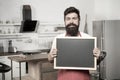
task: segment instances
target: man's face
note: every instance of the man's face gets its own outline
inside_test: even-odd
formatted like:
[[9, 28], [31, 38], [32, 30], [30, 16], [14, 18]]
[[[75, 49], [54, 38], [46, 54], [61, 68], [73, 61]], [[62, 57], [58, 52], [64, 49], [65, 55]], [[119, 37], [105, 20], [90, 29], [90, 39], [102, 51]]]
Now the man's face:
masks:
[[79, 29], [79, 19], [77, 14], [75, 13], [70, 13], [66, 15], [65, 18], [65, 24], [66, 30], [68, 35], [73, 36], [77, 36]]

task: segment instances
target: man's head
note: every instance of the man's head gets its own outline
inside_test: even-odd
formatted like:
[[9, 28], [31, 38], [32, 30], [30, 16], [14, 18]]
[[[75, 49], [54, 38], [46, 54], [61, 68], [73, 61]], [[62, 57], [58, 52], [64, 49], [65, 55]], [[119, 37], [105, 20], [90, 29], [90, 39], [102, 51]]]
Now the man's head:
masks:
[[65, 26], [67, 34], [68, 35], [73, 36], [77, 36], [77, 35], [79, 31], [79, 27], [80, 17], [79, 10], [74, 7], [71, 7], [67, 8], [64, 12], [64, 18]]

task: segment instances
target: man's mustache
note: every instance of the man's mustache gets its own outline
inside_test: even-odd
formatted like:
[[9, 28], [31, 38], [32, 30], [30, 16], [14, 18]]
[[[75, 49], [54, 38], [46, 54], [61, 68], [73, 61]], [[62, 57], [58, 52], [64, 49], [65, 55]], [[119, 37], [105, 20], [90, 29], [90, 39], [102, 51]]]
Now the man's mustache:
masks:
[[77, 25], [73, 23], [69, 23], [71, 24], [66, 25], [67, 29], [69, 27], [77, 27]]

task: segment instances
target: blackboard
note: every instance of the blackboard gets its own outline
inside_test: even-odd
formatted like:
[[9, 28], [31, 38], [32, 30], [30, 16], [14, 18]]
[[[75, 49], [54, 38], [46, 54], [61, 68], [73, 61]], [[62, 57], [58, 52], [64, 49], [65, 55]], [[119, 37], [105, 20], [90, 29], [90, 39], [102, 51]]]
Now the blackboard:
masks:
[[96, 70], [96, 59], [93, 55], [93, 50], [96, 46], [96, 37], [85, 38], [81, 37], [67, 37], [63, 38], [56, 38], [57, 55], [57, 56], [54, 60], [54, 69], [73, 69], [88, 70]]

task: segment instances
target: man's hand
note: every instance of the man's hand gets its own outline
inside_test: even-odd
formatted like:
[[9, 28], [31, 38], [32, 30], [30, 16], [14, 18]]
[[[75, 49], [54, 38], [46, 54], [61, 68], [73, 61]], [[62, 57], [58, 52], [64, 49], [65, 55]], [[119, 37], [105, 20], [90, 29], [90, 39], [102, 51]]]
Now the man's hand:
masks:
[[94, 48], [93, 53], [94, 56], [98, 59], [100, 55], [100, 50], [98, 48]]
[[57, 55], [57, 49], [53, 49], [48, 55], [48, 59], [51, 63], [53, 60]]

